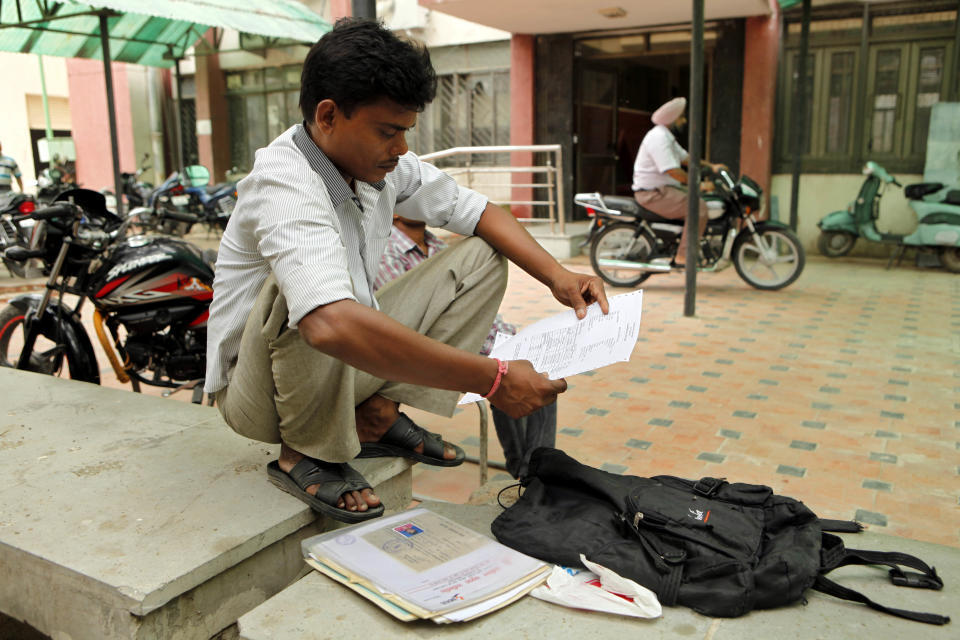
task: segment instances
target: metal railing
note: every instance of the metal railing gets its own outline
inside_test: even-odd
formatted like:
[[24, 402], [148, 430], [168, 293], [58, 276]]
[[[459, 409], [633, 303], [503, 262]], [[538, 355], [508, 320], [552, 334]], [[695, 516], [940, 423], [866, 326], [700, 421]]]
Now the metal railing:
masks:
[[[462, 164], [440, 168], [463, 185], [486, 195], [494, 205], [546, 207], [548, 212], [547, 218], [529, 217], [516, 217], [521, 222], [549, 222], [551, 235], [555, 232], [555, 224], [559, 225], [560, 235], [565, 234], [563, 172], [562, 148], [559, 144], [547, 145], [516, 145], [457, 147], [418, 156], [422, 161], [433, 162], [443, 158], [466, 157]], [[474, 165], [472, 156], [481, 154], [516, 153], [544, 154], [546, 160], [541, 164], [532, 163], [528, 166], [498, 166]], [[516, 190], [525, 190], [529, 193], [546, 189], [545, 198], [513, 199]], [[511, 178], [516, 174], [526, 174], [524, 182], [514, 182]], [[494, 197], [490, 194], [500, 195], [507, 189], [510, 193], [510, 198]], [[541, 174], [546, 181], [538, 182], [533, 178]], [[502, 176], [492, 181], [486, 180], [490, 176]], [[504, 181], [503, 174], [509, 178]]]

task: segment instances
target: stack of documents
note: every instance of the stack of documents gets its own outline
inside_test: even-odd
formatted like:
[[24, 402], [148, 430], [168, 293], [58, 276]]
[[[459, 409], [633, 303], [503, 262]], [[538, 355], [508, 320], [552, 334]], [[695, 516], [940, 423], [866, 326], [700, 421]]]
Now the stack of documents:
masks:
[[430, 619], [438, 623], [469, 620], [512, 603], [545, 581], [552, 567], [423, 508], [420, 508], [305, 539], [301, 544], [305, 559], [314, 568], [357, 592], [401, 620]]

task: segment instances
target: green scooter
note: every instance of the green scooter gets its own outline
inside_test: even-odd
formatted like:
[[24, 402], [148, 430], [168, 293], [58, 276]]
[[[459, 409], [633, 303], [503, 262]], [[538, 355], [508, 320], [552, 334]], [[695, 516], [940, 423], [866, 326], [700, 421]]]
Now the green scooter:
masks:
[[882, 194], [888, 184], [903, 186], [876, 162], [868, 161], [864, 169], [866, 178], [855, 201], [845, 210], [832, 212], [818, 222], [821, 233], [818, 239], [818, 249], [824, 256], [837, 257], [849, 254], [859, 236], [873, 242], [895, 246], [886, 268], [896, 260], [901, 259], [905, 250], [910, 247], [936, 252], [943, 267], [951, 272], [960, 273], [960, 188], [945, 186], [941, 183], [922, 183], [909, 185], [903, 189], [910, 206], [918, 216], [918, 227], [908, 235], [881, 233], [876, 226]]

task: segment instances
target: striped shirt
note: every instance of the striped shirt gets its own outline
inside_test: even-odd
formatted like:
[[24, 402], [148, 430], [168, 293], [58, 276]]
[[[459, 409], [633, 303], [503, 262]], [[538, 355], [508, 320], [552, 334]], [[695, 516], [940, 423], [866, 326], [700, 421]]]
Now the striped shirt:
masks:
[[16, 161], [12, 157], [4, 155], [0, 155], [0, 189], [7, 190], [11, 188], [12, 179], [22, 177]]
[[400, 157], [398, 167], [377, 184], [355, 181], [356, 194], [337, 169], [311, 139], [303, 125], [295, 125], [275, 139], [269, 146], [257, 151], [252, 172], [238, 184], [238, 201], [220, 243], [208, 328], [205, 390], [210, 394], [225, 387], [235, 366], [244, 325], [265, 280], [273, 272], [288, 305], [288, 325], [295, 329], [302, 318], [316, 308], [345, 298], [377, 308], [371, 285], [391, 231], [393, 213], [464, 235], [472, 235], [487, 202], [486, 198], [457, 184], [453, 178], [409, 153]]
[[[391, 235], [379, 266], [379, 271], [374, 283], [374, 290], [378, 289], [388, 282], [398, 277], [447, 247], [446, 243], [438, 238], [427, 229], [424, 233], [424, 241], [427, 247], [426, 255], [419, 246], [398, 228], [394, 226], [391, 231]], [[492, 349], [497, 333], [503, 333], [509, 335], [515, 335], [517, 331], [516, 326], [505, 321], [498, 313], [492, 327], [483, 344], [480, 351], [481, 355], [488, 355]]]

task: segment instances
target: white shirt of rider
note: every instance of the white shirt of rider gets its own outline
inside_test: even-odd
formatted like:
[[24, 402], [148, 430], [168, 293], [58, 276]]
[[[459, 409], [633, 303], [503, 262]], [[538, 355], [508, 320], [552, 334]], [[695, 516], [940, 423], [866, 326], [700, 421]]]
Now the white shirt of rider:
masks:
[[661, 125], [655, 125], [645, 136], [640, 146], [634, 165], [634, 175], [632, 187], [633, 191], [654, 189], [665, 186], [678, 186], [682, 184], [669, 175], [666, 171], [681, 168], [683, 161], [687, 159], [689, 153], [681, 147], [668, 127]]

